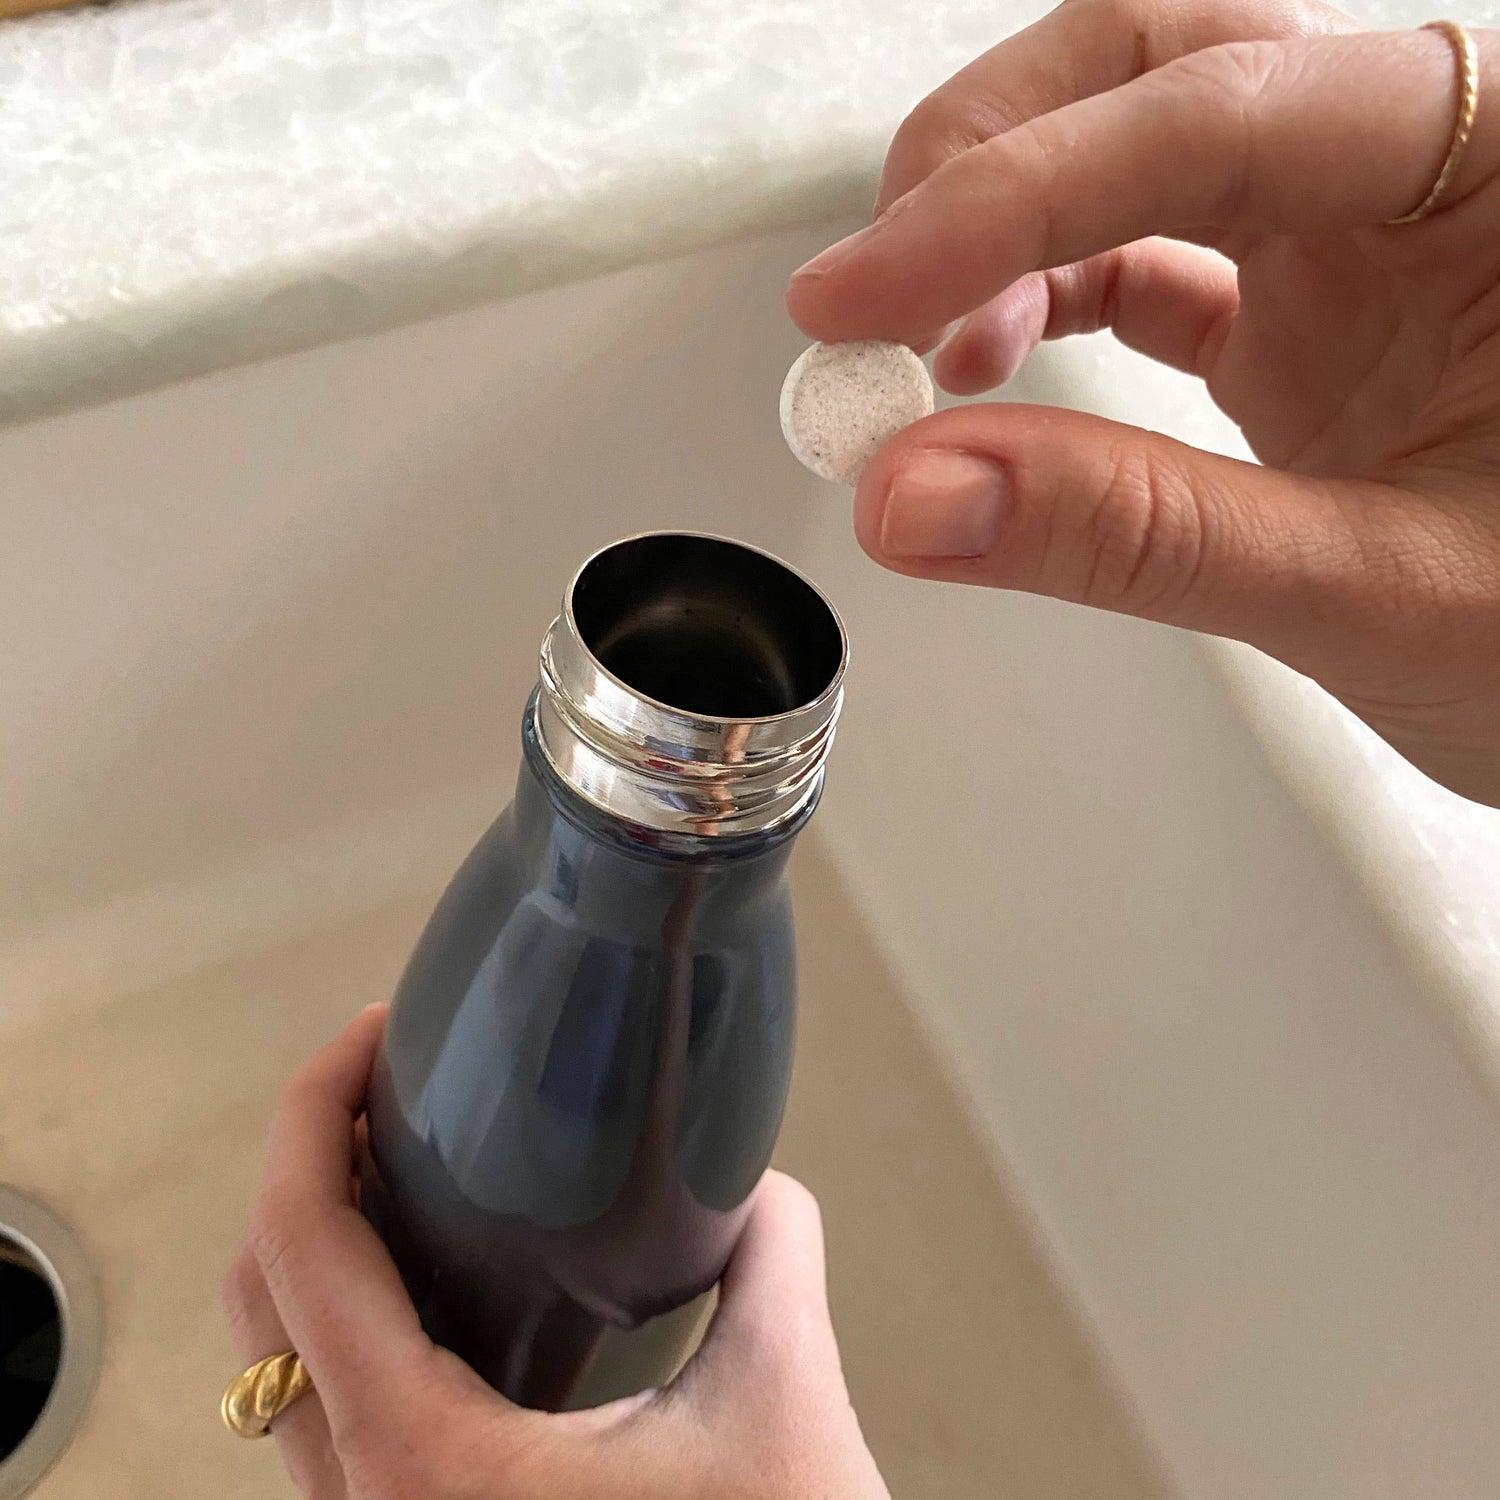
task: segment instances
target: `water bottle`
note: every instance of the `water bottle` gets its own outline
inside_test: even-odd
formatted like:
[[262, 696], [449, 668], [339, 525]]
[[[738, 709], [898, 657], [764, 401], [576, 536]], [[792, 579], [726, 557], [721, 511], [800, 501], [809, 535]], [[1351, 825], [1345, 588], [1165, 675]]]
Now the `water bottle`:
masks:
[[400, 982], [371, 1084], [361, 1206], [391, 1250], [427, 1331], [513, 1401], [551, 1411], [591, 1405], [662, 1384], [681, 1362], [736, 1241], [780, 1127], [794, 1050], [795, 972], [792, 911], [785, 869], [793, 841], [816, 807], [842, 697], [847, 642], [835, 610], [815, 587], [775, 557], [729, 540], [689, 533], [649, 533], [603, 548], [577, 572], [541, 648], [540, 681], [522, 715], [522, 761], [514, 800], [479, 842], [439, 902]]

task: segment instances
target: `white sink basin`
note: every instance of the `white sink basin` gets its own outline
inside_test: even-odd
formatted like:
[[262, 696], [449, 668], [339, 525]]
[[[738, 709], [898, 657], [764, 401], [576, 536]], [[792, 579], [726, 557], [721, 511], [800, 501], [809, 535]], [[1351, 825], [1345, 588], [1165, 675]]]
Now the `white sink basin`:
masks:
[[[886, 1260], [832, 1237], [874, 1439], [899, 1494], [979, 1494], [1489, 1500], [1499, 1467], [1500, 1105], [1351, 873], [1274, 775], [1210, 658], [1187, 636], [1039, 601], [924, 586], [879, 573], [854, 548], [844, 498], [802, 473], [780, 443], [774, 397], [799, 341], [780, 310], [785, 273], [828, 235], [800, 233], [666, 263], [256, 365], [0, 433], [5, 538], [0, 565], [0, 1057], [19, 1060], [0, 1095], [0, 1177], [44, 1197], [74, 1222], [104, 1281], [109, 1359], [93, 1418], [43, 1496], [218, 1494], [277, 1494], [273, 1461], [213, 1432], [218, 1384], [232, 1366], [211, 1289], [238, 1225], [273, 1084], [341, 1017], [387, 986], [434, 890], [508, 792], [537, 646], [568, 573], [598, 543], [656, 525], [717, 530], [772, 548], [809, 569], [845, 612], [856, 657], [816, 855], [802, 868], [810, 966], [827, 994], [789, 1142], [793, 1162], [832, 1198], [894, 1224]], [[870, 1025], [839, 976], [880, 988], [879, 965], [844, 969], [831, 942], [850, 905], [872, 932], [975, 1133], [928, 1074], [877, 1048], [863, 1076], [838, 1071], [844, 1040]], [[897, 1316], [879, 1297], [936, 1284], [915, 1369], [953, 1396], [926, 1409], [874, 1353]], [[1011, 394], [1088, 400], [1119, 378], [1091, 347], [1045, 350]], [[927, 1220], [963, 1222], [975, 1179], [993, 1195], [956, 1250], [909, 1221], [932, 1171]], [[823, 1084], [862, 1100], [855, 1134], [821, 1103]], [[1037, 1232], [1049, 1273], [1027, 1260], [1017, 1216]], [[908, 1024], [882, 990], [879, 1027]]]

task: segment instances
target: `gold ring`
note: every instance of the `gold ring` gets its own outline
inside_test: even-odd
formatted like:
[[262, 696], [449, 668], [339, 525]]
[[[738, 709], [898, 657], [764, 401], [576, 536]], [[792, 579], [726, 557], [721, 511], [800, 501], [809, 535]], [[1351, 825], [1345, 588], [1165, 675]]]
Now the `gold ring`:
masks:
[[1479, 62], [1477, 49], [1468, 31], [1453, 21], [1441, 20], [1426, 24], [1422, 29], [1440, 32], [1448, 41], [1452, 50], [1459, 87], [1459, 101], [1454, 129], [1447, 155], [1428, 195], [1412, 212], [1386, 221], [1390, 225], [1405, 225], [1425, 219], [1436, 210], [1452, 183], [1471, 137], [1477, 108], [1479, 85]]
[[257, 1362], [230, 1381], [224, 1392], [221, 1403], [221, 1414], [226, 1426], [238, 1436], [248, 1439], [262, 1438], [268, 1434], [275, 1418], [312, 1388], [312, 1382], [299, 1356], [293, 1351], [285, 1351]]

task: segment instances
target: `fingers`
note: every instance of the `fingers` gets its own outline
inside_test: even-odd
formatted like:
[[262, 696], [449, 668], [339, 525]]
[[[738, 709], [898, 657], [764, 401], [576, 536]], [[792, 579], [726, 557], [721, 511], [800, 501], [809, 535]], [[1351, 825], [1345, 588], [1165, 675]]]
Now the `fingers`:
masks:
[[406, 1390], [442, 1365], [426, 1337], [389, 1255], [354, 1203], [351, 1185], [355, 1126], [384, 1024], [384, 1007], [370, 1007], [287, 1084], [271, 1127], [266, 1165], [251, 1233], [256, 1261], [286, 1332], [288, 1345], [299, 1351], [321, 1396], [334, 1437], [355, 1425], [399, 1425], [407, 1416]]
[[750, 1218], [721, 1284], [720, 1301], [697, 1360], [733, 1373], [736, 1382], [819, 1382], [838, 1372], [838, 1354], [828, 1310], [822, 1225], [817, 1203], [805, 1187], [779, 1172], [768, 1172], [757, 1190]]
[[[1137, 240], [1198, 226], [1262, 233], [1321, 233], [1378, 225], [1423, 198], [1451, 139], [1454, 92], [1452, 54], [1443, 38], [1431, 33], [1399, 33], [1229, 45], [1191, 54], [1106, 93], [1081, 100], [986, 141], [940, 167], [877, 222], [824, 253], [795, 276], [787, 305], [803, 330], [820, 339], [919, 338], [985, 302], [1029, 272], [1083, 261]], [[1457, 196], [1493, 166], [1496, 150], [1476, 140], [1458, 181]]]
[[994, 136], [1075, 101], [1113, 89], [1176, 58], [1217, 44], [1286, 38], [1352, 29], [1350, 18], [1324, 5], [1253, 0], [1226, 0], [1214, 5], [1161, 3], [1157, 0], [1071, 0], [967, 66], [916, 107], [897, 133], [887, 157], [876, 207], [877, 216], [949, 159]]
[[1329, 482], [1289, 475], [1201, 452], [1164, 437], [1078, 413], [1015, 405], [956, 408], [915, 424], [887, 445], [866, 470], [856, 495], [856, 534], [870, 555], [894, 570], [918, 576], [1030, 591], [1250, 642], [1317, 676], [1336, 667], [1315, 656], [1329, 617], [1341, 619], [1346, 645], [1366, 640], [1379, 658], [1378, 631], [1396, 626], [1390, 600], [1403, 586], [1404, 560], [1432, 552], [1414, 537], [1410, 510], [1382, 485]]
[[[790, 1178], [771, 1171], [758, 1187], [751, 1215], [722, 1282], [719, 1305], [703, 1345], [657, 1409], [689, 1434], [669, 1472], [685, 1473], [680, 1454], [693, 1453], [697, 1475], [723, 1476], [726, 1445], [752, 1453], [755, 1472], [766, 1494], [890, 1498], [861, 1433], [847, 1394], [827, 1300], [821, 1215], [811, 1193]], [[689, 1482], [678, 1493], [697, 1495], [718, 1492], [713, 1483]]]
[[941, 386], [956, 394], [975, 394], [1008, 381], [1040, 340], [1111, 328], [1123, 343], [1156, 360], [1192, 374], [1206, 375], [1223, 342], [1240, 301], [1233, 264], [1212, 253], [1161, 238], [1133, 244], [1077, 264], [1025, 276], [967, 319], [940, 352], [933, 368]]
[[[277, 1417], [271, 1427], [288, 1473], [297, 1489], [310, 1500], [347, 1500], [347, 1486], [333, 1447], [330, 1429], [318, 1395], [313, 1390]], [[224, 1279], [222, 1298], [236, 1350], [246, 1366], [292, 1347], [249, 1244], [241, 1245]]]

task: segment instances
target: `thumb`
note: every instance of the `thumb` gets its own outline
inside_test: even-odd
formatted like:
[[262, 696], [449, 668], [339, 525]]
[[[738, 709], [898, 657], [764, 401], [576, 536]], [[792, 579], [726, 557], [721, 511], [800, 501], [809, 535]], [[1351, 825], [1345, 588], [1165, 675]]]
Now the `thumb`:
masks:
[[1408, 496], [1383, 484], [1299, 476], [1206, 453], [1160, 435], [1072, 411], [1008, 404], [951, 408], [899, 433], [872, 461], [857, 487], [855, 525], [860, 543], [876, 562], [913, 576], [1028, 591], [1249, 642], [1317, 676], [1336, 665], [1322, 659], [1332, 619], [1343, 653], [1364, 624], [1376, 636], [1415, 548]]
[[828, 1306], [821, 1216], [813, 1194], [793, 1179], [773, 1170], [765, 1175], [756, 1191], [751, 1214], [721, 1284], [719, 1305], [700, 1349], [684, 1373], [706, 1382], [715, 1396], [751, 1388], [770, 1394], [792, 1387], [819, 1389], [836, 1377], [840, 1389], [839, 1358]]

